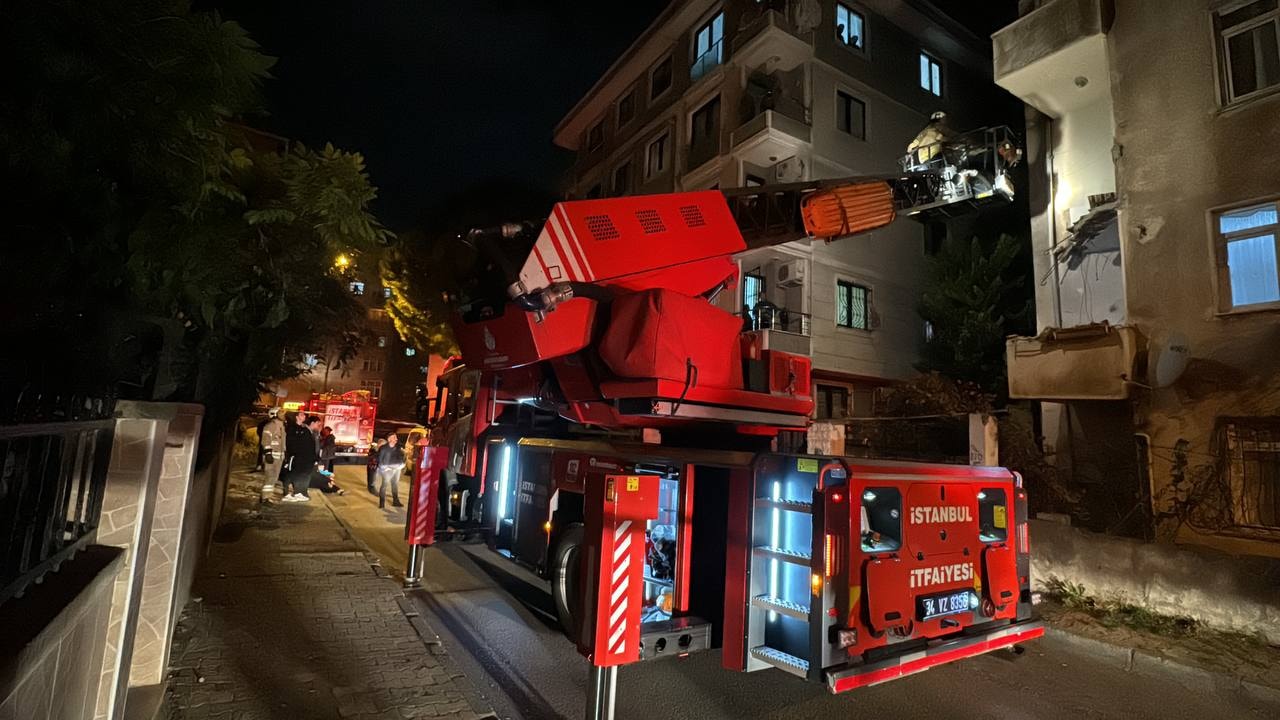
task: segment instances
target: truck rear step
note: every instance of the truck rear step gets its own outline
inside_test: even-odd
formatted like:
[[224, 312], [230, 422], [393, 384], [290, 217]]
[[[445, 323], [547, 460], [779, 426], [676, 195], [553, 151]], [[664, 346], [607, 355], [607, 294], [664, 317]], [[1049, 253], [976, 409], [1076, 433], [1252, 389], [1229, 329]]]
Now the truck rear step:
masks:
[[759, 595], [752, 598], [751, 604], [756, 607], [786, 615], [801, 620], [808, 621], [810, 609], [808, 605], [790, 601], [781, 598], [764, 595]]
[[759, 646], [751, 649], [750, 653], [753, 657], [774, 667], [802, 678], [806, 678], [809, 670], [809, 661], [789, 654], [777, 649], [766, 646]]

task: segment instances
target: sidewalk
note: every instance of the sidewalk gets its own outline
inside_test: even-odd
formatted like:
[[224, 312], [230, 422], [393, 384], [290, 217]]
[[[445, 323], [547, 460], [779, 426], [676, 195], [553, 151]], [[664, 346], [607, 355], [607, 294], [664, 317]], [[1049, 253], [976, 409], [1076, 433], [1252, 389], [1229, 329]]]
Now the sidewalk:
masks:
[[273, 718], [395, 719], [429, 717], [465, 719], [487, 717], [491, 712], [440, 644], [427, 645], [419, 634], [422, 619], [405, 616], [402, 590], [342, 527], [319, 492], [313, 491], [310, 503], [279, 504], [259, 509], [255, 500], [262, 476], [236, 470], [231, 477], [223, 523], [194, 582], [193, 599], [180, 618], [171, 655], [165, 711], [171, 720], [255, 720]]

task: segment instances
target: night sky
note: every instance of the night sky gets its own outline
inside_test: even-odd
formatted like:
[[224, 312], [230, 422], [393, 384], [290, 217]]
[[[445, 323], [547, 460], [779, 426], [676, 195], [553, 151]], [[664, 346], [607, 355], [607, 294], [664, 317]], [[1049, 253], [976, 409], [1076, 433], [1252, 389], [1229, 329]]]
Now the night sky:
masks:
[[[408, 0], [210, 0], [197, 5], [216, 8], [245, 27], [267, 53], [280, 58], [266, 91], [271, 116], [250, 121], [268, 130], [313, 146], [329, 141], [345, 149], [362, 152], [381, 195], [374, 212], [392, 229], [408, 229], [443, 196], [482, 180], [512, 179], [552, 190], [572, 157], [551, 145], [552, 128], [658, 14], [669, 0], [631, 0], [605, 3], [580, 0], [466, 0], [459, 2]], [[975, 3], [970, 0], [945, 0], [934, 3], [984, 36], [1016, 14], [1016, 0]]]

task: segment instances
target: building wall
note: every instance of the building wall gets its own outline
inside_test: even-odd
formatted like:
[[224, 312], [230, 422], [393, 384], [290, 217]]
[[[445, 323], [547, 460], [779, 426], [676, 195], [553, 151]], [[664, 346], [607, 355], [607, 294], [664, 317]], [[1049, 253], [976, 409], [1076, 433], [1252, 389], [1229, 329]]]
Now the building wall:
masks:
[[[1115, 22], [1109, 40], [1115, 92], [1116, 141], [1122, 151], [1117, 170], [1126, 200], [1120, 218], [1130, 319], [1146, 330], [1182, 332], [1189, 342], [1192, 364], [1174, 387], [1153, 391], [1140, 402], [1141, 426], [1152, 438], [1152, 486], [1159, 499], [1171, 482], [1175, 458], [1171, 449], [1186, 440], [1191, 466], [1203, 465], [1213, 455], [1213, 427], [1220, 416], [1280, 416], [1280, 310], [1220, 314], [1217, 300], [1216, 267], [1210, 236], [1210, 209], [1280, 194], [1280, 121], [1280, 93], [1227, 109], [1221, 108], [1215, 74], [1215, 49], [1210, 0], [1190, 0], [1177, 3], [1116, 2]], [[1218, 538], [1212, 541], [1239, 550], [1280, 555], [1280, 545]], [[1183, 539], [1194, 539], [1184, 527]]]

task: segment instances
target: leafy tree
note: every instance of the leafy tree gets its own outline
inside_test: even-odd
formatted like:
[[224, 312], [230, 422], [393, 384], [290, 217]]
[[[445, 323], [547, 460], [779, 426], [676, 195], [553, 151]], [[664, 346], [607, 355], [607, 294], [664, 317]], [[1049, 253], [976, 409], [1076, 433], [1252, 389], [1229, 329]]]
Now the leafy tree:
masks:
[[0, 153], [4, 154], [0, 262], [7, 274], [0, 286], [0, 325], [15, 349], [0, 356], [0, 384], [101, 392], [116, 386], [123, 394], [205, 402], [214, 422], [242, 411], [260, 383], [298, 373], [300, 359], [339, 337], [339, 355], [358, 344], [359, 307], [343, 291], [343, 277], [332, 261], [339, 252], [376, 257], [390, 236], [367, 212], [375, 194], [360, 156], [329, 147], [314, 152], [234, 123], [263, 111], [260, 89], [273, 63], [238, 25], [213, 13], [196, 13], [182, 0], [89, 3], [72, 0], [19, 0], [0, 6], [0, 51], [9, 71], [4, 103], [0, 103]]
[[1011, 235], [1001, 235], [994, 240], [985, 242], [977, 236], [966, 242], [949, 239], [943, 243], [939, 253], [928, 260], [925, 288], [918, 307], [919, 315], [932, 327], [932, 335], [924, 344], [918, 370], [937, 372], [954, 379], [975, 383], [984, 391], [1000, 398], [1006, 397], [1005, 339], [1008, 334], [1022, 330], [1030, 307], [1018, 261], [1022, 243]]
[[508, 181], [491, 181], [466, 188], [442, 200], [424, 215], [419, 229], [402, 235], [397, 246], [387, 254], [381, 268], [382, 283], [392, 291], [387, 308], [401, 338], [422, 350], [447, 355], [457, 352], [449, 322], [450, 314], [458, 303], [479, 298], [504, 297], [511, 269], [522, 264], [531, 247], [528, 241], [515, 240], [485, 249], [473, 247], [462, 240], [468, 229], [545, 218], [555, 201], [549, 193], [533, 187]]

